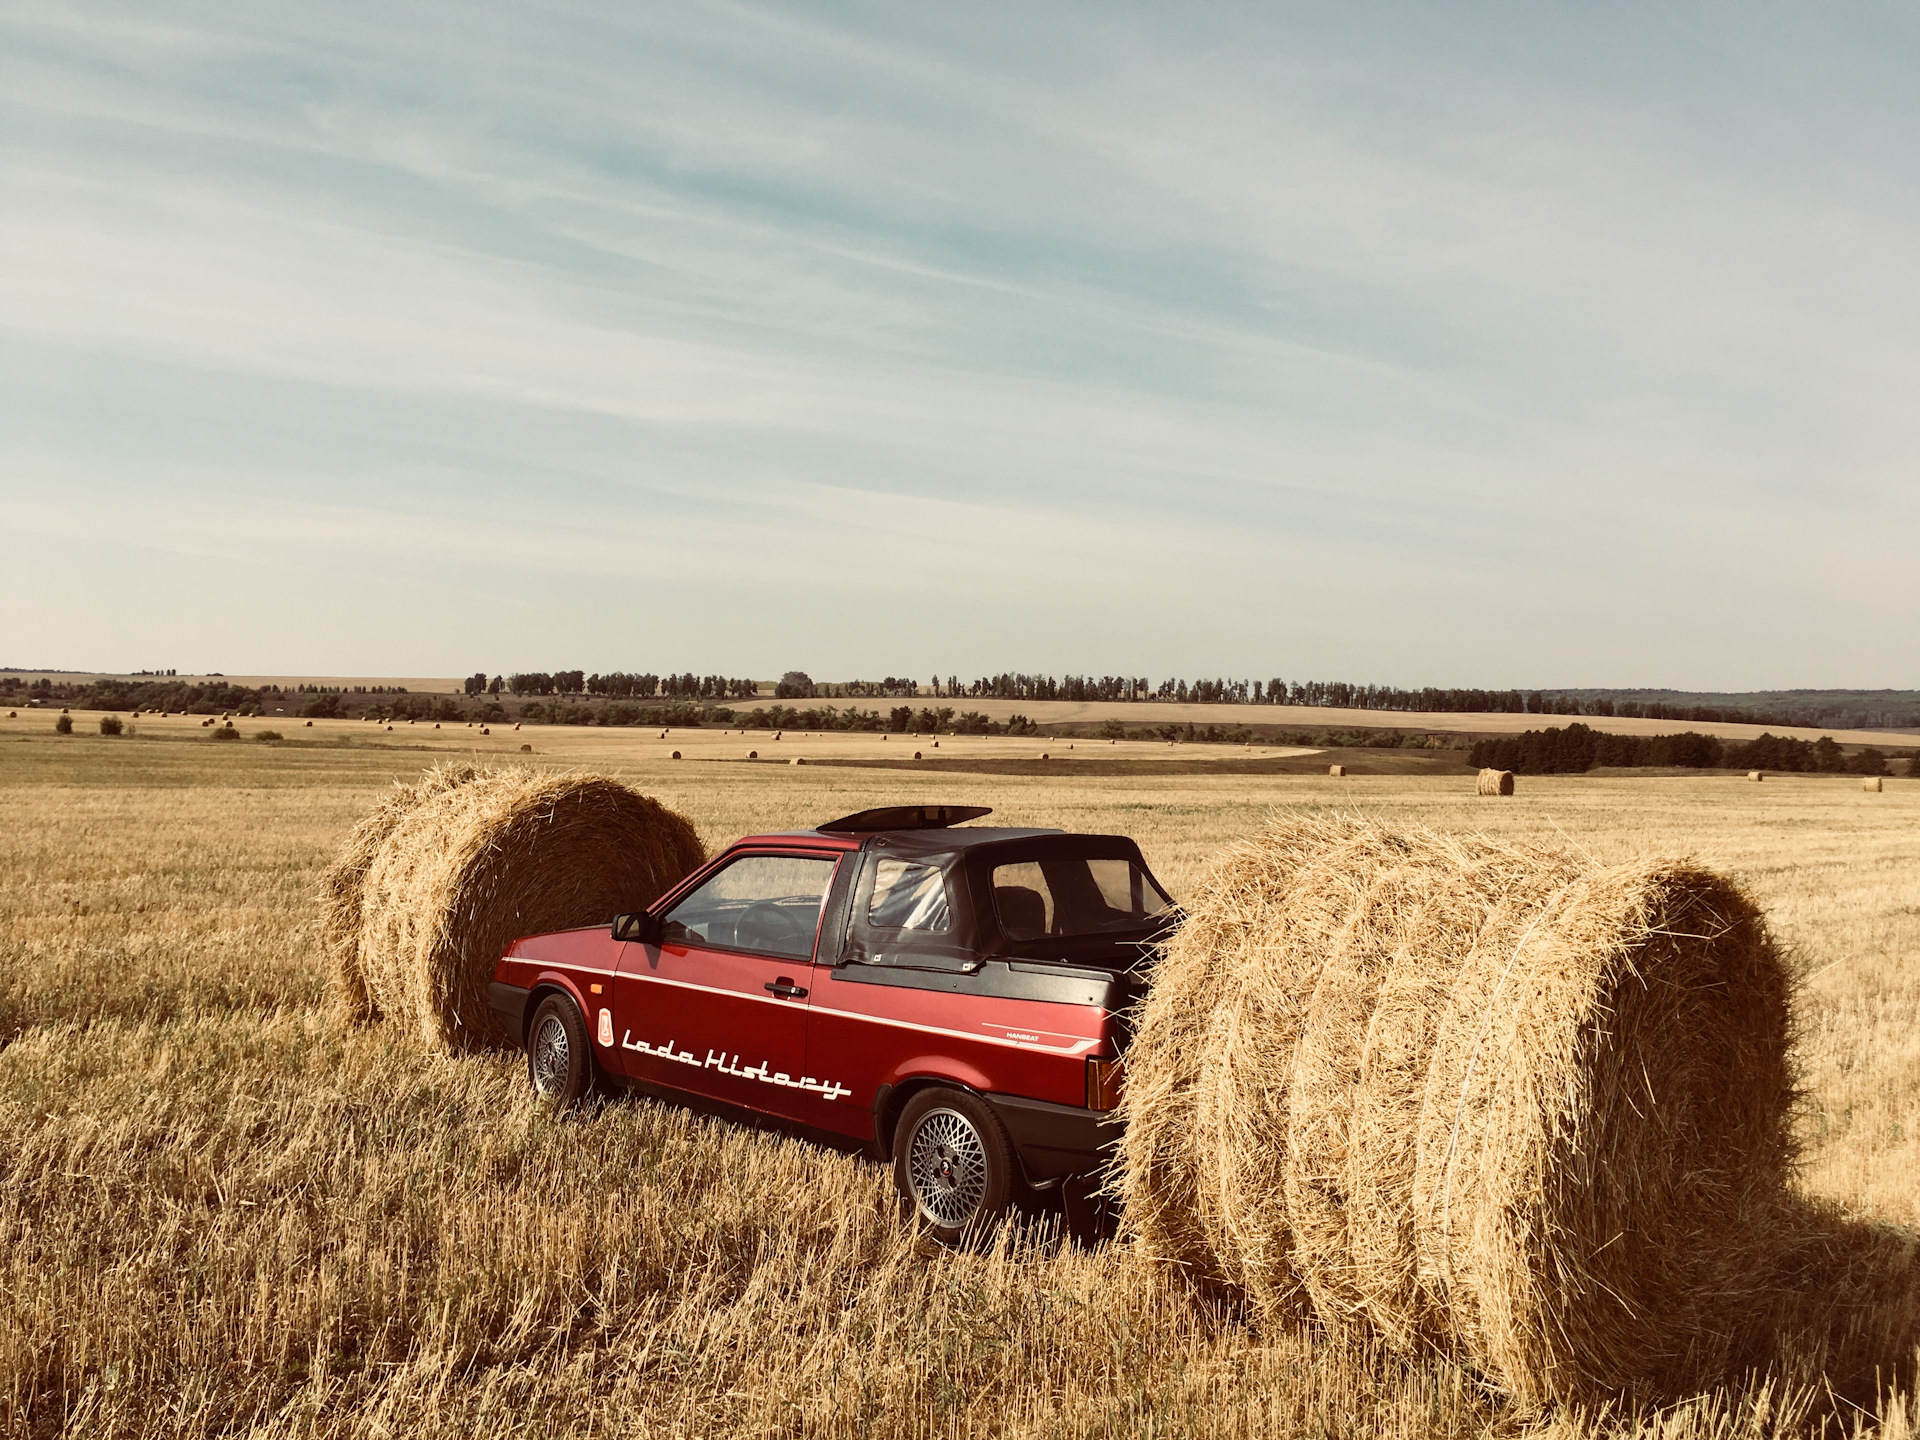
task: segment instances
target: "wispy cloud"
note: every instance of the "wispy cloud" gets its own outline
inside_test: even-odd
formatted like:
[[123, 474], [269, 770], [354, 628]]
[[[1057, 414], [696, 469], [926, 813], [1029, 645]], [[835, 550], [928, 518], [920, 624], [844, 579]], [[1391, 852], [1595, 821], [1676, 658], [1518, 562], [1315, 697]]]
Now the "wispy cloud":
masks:
[[[1294, 13], [701, 7], [545, 9], [16, 10], [0, 27], [0, 531], [51, 579], [78, 546], [112, 547], [115, 574], [14, 643], [88, 664], [164, 663], [366, 670], [551, 663], [868, 671], [909, 649], [926, 665], [1355, 674], [1410, 683], [1911, 683], [1857, 616], [1914, 611], [1917, 312], [1914, 108], [1889, 51], [1912, 57], [1913, 35], [1763, 11], [1612, 21], [1511, 10]], [[253, 565], [300, 602], [253, 628], [145, 592], [137, 637], [126, 615], [146, 568]], [[432, 627], [353, 626], [383, 573], [434, 615]], [[528, 577], [507, 628], [475, 607], [505, 572]], [[781, 600], [803, 592], [837, 608], [833, 624]]]

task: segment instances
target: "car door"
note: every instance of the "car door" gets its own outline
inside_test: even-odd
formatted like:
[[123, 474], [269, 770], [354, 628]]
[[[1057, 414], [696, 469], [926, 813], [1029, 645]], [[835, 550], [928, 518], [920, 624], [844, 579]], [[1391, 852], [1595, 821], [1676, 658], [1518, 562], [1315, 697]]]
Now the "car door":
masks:
[[821, 909], [835, 871], [837, 855], [815, 851], [746, 851], [732, 857], [663, 914], [660, 945], [627, 944], [614, 980], [613, 1028], [618, 1067], [631, 1077], [788, 1118], [806, 1118], [818, 1101], [821, 1084], [805, 1072], [807, 998]]

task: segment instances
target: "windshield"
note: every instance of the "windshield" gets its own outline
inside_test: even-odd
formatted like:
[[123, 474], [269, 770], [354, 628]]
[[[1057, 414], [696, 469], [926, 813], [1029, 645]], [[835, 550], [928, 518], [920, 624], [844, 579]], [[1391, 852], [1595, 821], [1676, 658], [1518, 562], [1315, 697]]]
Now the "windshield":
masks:
[[678, 902], [663, 920], [663, 943], [707, 946], [750, 951], [784, 958], [805, 959], [812, 954], [819, 916], [836, 864], [831, 858], [766, 855], [740, 857]]
[[1004, 931], [1014, 940], [1093, 935], [1149, 928], [1174, 911], [1174, 905], [1140, 864], [1125, 858], [1063, 857], [995, 866], [991, 875], [994, 903]]

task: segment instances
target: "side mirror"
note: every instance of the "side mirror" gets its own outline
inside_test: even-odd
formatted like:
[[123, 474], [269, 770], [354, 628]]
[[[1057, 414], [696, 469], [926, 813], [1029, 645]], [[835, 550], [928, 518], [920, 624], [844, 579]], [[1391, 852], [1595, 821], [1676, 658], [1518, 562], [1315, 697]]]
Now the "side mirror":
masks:
[[647, 911], [618, 914], [612, 922], [612, 939], [657, 946], [661, 943], [662, 929], [660, 919]]

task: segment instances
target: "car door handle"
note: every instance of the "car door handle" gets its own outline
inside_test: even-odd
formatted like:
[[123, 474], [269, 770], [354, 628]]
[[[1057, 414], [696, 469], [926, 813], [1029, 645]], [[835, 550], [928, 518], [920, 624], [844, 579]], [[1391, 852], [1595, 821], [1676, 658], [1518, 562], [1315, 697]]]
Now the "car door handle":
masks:
[[780, 998], [805, 998], [809, 992], [806, 988], [794, 985], [789, 977], [780, 977], [776, 980], [765, 984], [764, 989]]

